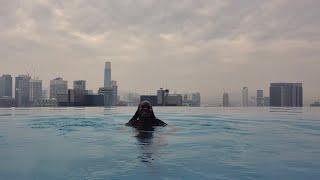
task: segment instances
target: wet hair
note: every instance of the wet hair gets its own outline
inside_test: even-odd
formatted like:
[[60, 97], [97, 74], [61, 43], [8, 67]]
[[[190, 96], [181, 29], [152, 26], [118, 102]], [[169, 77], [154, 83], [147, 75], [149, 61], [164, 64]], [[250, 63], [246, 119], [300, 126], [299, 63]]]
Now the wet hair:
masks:
[[142, 101], [139, 105], [139, 109], [140, 108], [143, 106], [148, 106], [150, 110], [151, 108], [152, 110], [152, 107], [150, 102], [145, 100], [146, 101]]

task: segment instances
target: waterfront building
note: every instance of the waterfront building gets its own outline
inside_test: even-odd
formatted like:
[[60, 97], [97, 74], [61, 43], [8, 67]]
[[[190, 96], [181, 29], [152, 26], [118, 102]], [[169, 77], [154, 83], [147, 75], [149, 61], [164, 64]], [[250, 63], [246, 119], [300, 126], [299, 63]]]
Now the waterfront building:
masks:
[[264, 99], [263, 94], [263, 90], [257, 90], [256, 103], [257, 106], [263, 106], [264, 104], [263, 99], [264, 101], [263, 97]]
[[54, 107], [58, 106], [58, 104], [57, 99], [53, 99], [41, 98], [43, 99], [39, 99], [34, 102], [33, 106], [40, 107]]
[[195, 107], [200, 107], [201, 105], [201, 96], [199, 92], [195, 92], [197, 93], [192, 93], [192, 106]]
[[249, 105], [248, 92], [248, 87], [243, 87], [242, 92], [242, 105], [243, 107], [247, 107]]
[[229, 107], [230, 106], [229, 99], [229, 94], [227, 93], [223, 93], [223, 107]]
[[104, 77], [104, 87], [111, 87], [111, 62], [105, 62]]
[[40, 80], [30, 79], [29, 84], [30, 82], [29, 86], [30, 90], [29, 91], [30, 95], [29, 98], [30, 98], [29, 100], [31, 104], [34, 104], [36, 101], [41, 99], [42, 97], [42, 81]]
[[270, 98], [268, 97], [264, 97], [263, 100], [263, 105], [266, 106], [270, 106]]
[[15, 103], [16, 107], [25, 107], [30, 105], [30, 79], [31, 79], [29, 75], [20, 75], [15, 78]]
[[87, 94], [89, 95], [85, 95], [85, 105], [88, 106], [104, 106], [104, 95], [100, 94]]
[[50, 80], [50, 99], [55, 98], [57, 98], [58, 94], [66, 94], [67, 96], [68, 92], [68, 82], [64, 80], [60, 77], [56, 78], [52, 80]]
[[157, 105], [161, 106], [164, 105], [164, 101], [165, 91], [163, 88], [159, 88], [161, 89], [157, 90]]
[[0, 77], [0, 97], [12, 97], [12, 76], [7, 74], [5, 74]]
[[111, 85], [112, 85], [113, 95], [113, 100], [112, 105], [114, 106], [118, 104], [118, 99], [119, 101], [118, 96], [118, 92], [117, 94], [118, 90], [117, 81], [112, 80]]
[[270, 86], [270, 106], [285, 107], [302, 107], [303, 105], [303, 90], [302, 83], [271, 83]]
[[14, 107], [15, 103], [14, 99], [12, 97], [4, 96], [2, 97], [0, 97], [0, 107]]
[[315, 101], [315, 102], [309, 105], [312, 107], [320, 107], [320, 101]]
[[73, 89], [76, 90], [86, 90], [86, 81], [84, 80], [75, 80], [77, 81], [73, 81]]
[[104, 105], [107, 106], [113, 106], [114, 101], [113, 99], [114, 97], [113, 92], [113, 88], [111, 87], [102, 87], [104, 88], [99, 88], [98, 93], [98, 94], [102, 94], [104, 97]]
[[147, 101], [149, 101], [150, 102], [152, 106], [158, 106], [158, 96], [156, 95], [141, 95], [140, 98], [140, 102]]

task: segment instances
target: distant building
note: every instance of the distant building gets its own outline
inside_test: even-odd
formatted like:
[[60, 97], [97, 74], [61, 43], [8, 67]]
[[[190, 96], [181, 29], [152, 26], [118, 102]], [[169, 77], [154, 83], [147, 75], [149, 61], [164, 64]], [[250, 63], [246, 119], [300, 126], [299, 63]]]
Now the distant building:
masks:
[[42, 97], [42, 82], [43, 81], [39, 80], [30, 79], [30, 83], [29, 88], [30, 88], [29, 92], [30, 94], [29, 98], [30, 103], [34, 104], [36, 101], [41, 99]]
[[51, 99], [41, 98], [43, 99], [39, 99], [34, 102], [33, 106], [40, 107], [54, 107], [58, 106], [58, 103], [56, 99]]
[[264, 104], [263, 99], [264, 101], [263, 90], [257, 90], [256, 103], [257, 106], [263, 106]]
[[270, 106], [270, 98], [268, 97], [264, 97], [263, 100], [263, 105], [266, 106]]
[[247, 107], [249, 105], [248, 92], [248, 88], [247, 87], [243, 87], [242, 92], [242, 106]]
[[104, 77], [104, 87], [111, 87], [111, 62], [105, 62]]
[[165, 106], [182, 106], [182, 96], [179, 94], [175, 94], [173, 95], [169, 95], [165, 96]]
[[197, 93], [192, 93], [192, 102], [193, 102], [192, 106], [196, 107], [200, 107], [201, 105], [201, 96], [199, 92], [195, 92]]
[[29, 75], [20, 75], [15, 78], [15, 103], [16, 107], [25, 107], [30, 105], [30, 79], [31, 79]]
[[164, 101], [165, 91], [163, 88], [159, 88], [161, 89], [157, 90], [157, 105], [161, 105], [159, 106], [164, 105]]
[[229, 94], [227, 93], [223, 93], [223, 107], [229, 107], [230, 106], [229, 99]]
[[117, 81], [112, 80], [111, 87], [112, 85], [113, 95], [113, 101], [112, 105], [114, 106], [118, 104], [118, 99], [119, 101], [118, 96], [118, 90]]
[[178, 94], [169, 94], [169, 90], [167, 89], [165, 89], [165, 90], [161, 88], [162, 89], [157, 90], [157, 95], [146, 95], [140, 96], [140, 102], [145, 101], [143, 100], [148, 100], [154, 106], [182, 106], [182, 95]]
[[311, 107], [320, 107], [320, 102], [318, 101], [313, 102], [315, 103], [310, 104]]
[[158, 106], [158, 96], [154, 95], [141, 95], [140, 98], [140, 102], [147, 101], [149, 101], [150, 102], [152, 106]]
[[271, 83], [270, 86], [270, 106], [285, 107], [302, 107], [303, 105], [303, 92], [302, 83]]
[[73, 89], [76, 90], [86, 90], [86, 81], [84, 80], [75, 80], [77, 81], [73, 81]]
[[57, 78], [56, 78], [52, 80], [50, 80], [50, 99], [55, 98], [56, 98], [59, 96], [57, 95], [66, 94], [67, 96], [68, 92], [68, 82], [59, 77]]
[[43, 89], [42, 92], [42, 98], [45, 99], [49, 99], [49, 93], [47, 89]]
[[4, 96], [2, 97], [0, 97], [0, 107], [13, 107], [15, 106], [15, 102], [13, 98], [12, 97]]
[[98, 94], [102, 94], [104, 97], [104, 105], [107, 106], [113, 106], [114, 101], [113, 88], [111, 87], [102, 87], [104, 88], [99, 88], [98, 93]]
[[69, 104], [70, 100], [68, 92], [67, 94], [56, 94], [55, 98], [53, 99], [56, 99], [58, 107], [59, 106], [70, 106], [70, 102]]
[[104, 96], [102, 94], [98, 94], [92, 95], [94, 94], [88, 94], [90, 95], [85, 95], [85, 106], [104, 106]]
[[12, 97], [12, 76], [10, 75], [5, 74], [0, 77], [0, 97]]
[[128, 93], [125, 97], [126, 102], [127, 100], [127, 105], [130, 106], [135, 106], [139, 105], [140, 101], [140, 95], [136, 93]]

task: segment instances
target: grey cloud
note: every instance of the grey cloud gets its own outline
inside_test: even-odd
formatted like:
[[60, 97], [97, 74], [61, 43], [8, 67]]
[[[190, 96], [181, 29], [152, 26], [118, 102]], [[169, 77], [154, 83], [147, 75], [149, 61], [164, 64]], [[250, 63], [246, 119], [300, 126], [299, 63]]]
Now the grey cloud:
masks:
[[[80, 78], [86, 78], [91, 88], [96, 89], [102, 84], [103, 61], [111, 60], [113, 67], [113, 77], [119, 81], [120, 88], [125, 91], [153, 92], [156, 87], [167, 86], [178, 91], [200, 91], [205, 97], [221, 95], [223, 89], [234, 91], [240, 90], [241, 86], [246, 85], [252, 89], [265, 88], [268, 81], [304, 81], [307, 94], [313, 98], [320, 98], [318, 92], [320, 88], [314, 77], [314, 71], [319, 67], [320, 33], [319, 21], [320, 13], [320, 2], [316, 0], [272, 0], [268, 1], [254, 0], [199, 0], [171, 1], [167, 0], [155, 1], [148, 0], [132, 1], [126, 0], [120, 1], [112, 0], [108, 1], [96, 0], [90, 2], [85, 0], [65, 1], [27, 0], [23, 1], [4, 1], [0, 7], [0, 45], [1, 61], [0, 72], [19, 74], [25, 72], [26, 66], [37, 66], [42, 79], [47, 81], [56, 75], [64, 76], [69, 81]], [[68, 67], [72, 67], [78, 71], [70, 71]]]

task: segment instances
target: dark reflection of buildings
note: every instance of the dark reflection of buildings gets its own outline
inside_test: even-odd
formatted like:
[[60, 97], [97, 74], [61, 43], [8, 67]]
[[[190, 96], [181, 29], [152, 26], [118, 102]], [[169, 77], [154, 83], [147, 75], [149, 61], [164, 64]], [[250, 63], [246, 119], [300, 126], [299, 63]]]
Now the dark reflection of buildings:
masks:
[[137, 157], [144, 163], [151, 163], [155, 160], [155, 156], [158, 156], [158, 151], [161, 147], [166, 145], [167, 144], [162, 141], [164, 141], [163, 137], [159, 136], [154, 130], [149, 131], [145, 131], [137, 130], [137, 133], [135, 137], [137, 138], [138, 142], [138, 146], [139, 146], [141, 150], [141, 154]]

